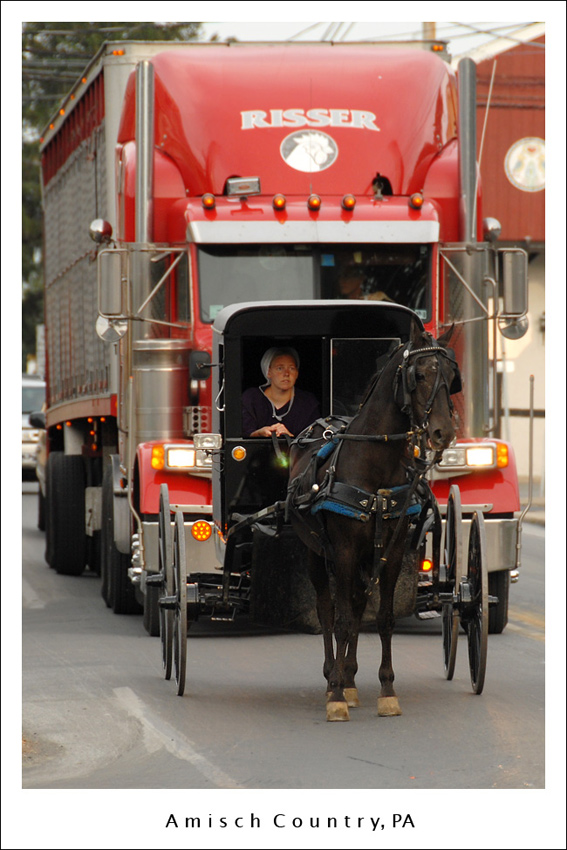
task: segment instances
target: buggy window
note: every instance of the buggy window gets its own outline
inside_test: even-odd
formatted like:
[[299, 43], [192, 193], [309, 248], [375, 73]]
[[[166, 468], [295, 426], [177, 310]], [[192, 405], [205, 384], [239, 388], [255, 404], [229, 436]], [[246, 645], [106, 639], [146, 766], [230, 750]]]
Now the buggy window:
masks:
[[331, 350], [331, 414], [336, 415], [355, 416], [374, 376], [382, 370], [388, 361], [391, 352], [399, 346], [400, 339], [334, 339], [330, 340]]

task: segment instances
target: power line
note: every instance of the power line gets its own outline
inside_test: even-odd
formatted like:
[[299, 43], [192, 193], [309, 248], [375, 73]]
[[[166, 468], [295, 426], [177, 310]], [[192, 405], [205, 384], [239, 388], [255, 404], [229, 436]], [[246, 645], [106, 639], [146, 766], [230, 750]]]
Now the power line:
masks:
[[[511, 35], [506, 33], [500, 33], [496, 30], [501, 29], [513, 28], [515, 31], [519, 27], [525, 27], [530, 25], [529, 23], [525, 24], [520, 24], [508, 25], [504, 27], [498, 27], [486, 30], [467, 23], [456, 23], [453, 25], [464, 27], [478, 34], [490, 35], [493, 39], [504, 38], [517, 44], [525, 44], [526, 42]], [[530, 45], [533, 45], [545, 50], [545, 44], [538, 44], [530, 40]]]

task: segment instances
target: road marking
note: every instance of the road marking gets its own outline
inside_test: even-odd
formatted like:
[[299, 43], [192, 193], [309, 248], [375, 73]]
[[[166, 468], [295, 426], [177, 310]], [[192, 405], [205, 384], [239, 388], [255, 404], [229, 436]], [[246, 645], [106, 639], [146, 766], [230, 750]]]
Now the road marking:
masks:
[[516, 608], [511, 607], [509, 612], [510, 620], [508, 624], [508, 628], [513, 631], [519, 632], [532, 638], [541, 641], [545, 641], [545, 617], [542, 615], [531, 614], [520, 610]]
[[23, 607], [30, 609], [41, 609], [45, 608], [45, 604], [37, 595], [29, 583], [24, 579], [22, 579], [22, 593]]
[[184, 736], [173, 726], [155, 715], [129, 687], [122, 687], [113, 689], [123, 708], [141, 723], [144, 734], [144, 742], [149, 752], [154, 752], [163, 745], [172, 754], [187, 761], [207, 779], [219, 788], [244, 788], [230, 776], [210, 762], [195, 750], [192, 742]]

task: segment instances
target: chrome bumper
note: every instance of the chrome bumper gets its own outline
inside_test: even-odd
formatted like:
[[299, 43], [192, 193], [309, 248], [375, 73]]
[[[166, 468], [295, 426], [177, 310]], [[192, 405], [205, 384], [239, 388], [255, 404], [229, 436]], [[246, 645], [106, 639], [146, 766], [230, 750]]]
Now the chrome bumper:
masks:
[[[490, 515], [484, 514], [486, 541], [486, 559], [488, 572], [516, 569], [516, 549], [518, 522], [518, 518], [504, 519], [490, 519]], [[472, 517], [464, 513], [462, 521], [462, 528], [463, 548], [462, 552], [463, 564], [466, 568], [470, 528]]]
[[[143, 559], [136, 553], [140, 551], [139, 542], [134, 548], [132, 565], [128, 572], [133, 584], [145, 585], [145, 576], [159, 572], [159, 522], [143, 522], [142, 524], [143, 538]], [[196, 541], [191, 532], [193, 522], [185, 522], [185, 543], [187, 567], [187, 573], [210, 573], [219, 569], [219, 565], [215, 555], [215, 544], [214, 539], [217, 535], [214, 529], [210, 538], [206, 541]]]

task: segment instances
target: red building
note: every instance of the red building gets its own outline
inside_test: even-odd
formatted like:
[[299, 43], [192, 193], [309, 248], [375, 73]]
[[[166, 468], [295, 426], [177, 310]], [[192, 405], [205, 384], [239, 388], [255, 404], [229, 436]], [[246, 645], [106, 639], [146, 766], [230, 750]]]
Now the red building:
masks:
[[498, 354], [503, 412], [503, 437], [511, 440], [515, 447], [520, 477], [526, 478], [528, 473], [529, 419], [529, 397], [530, 375], [535, 375], [534, 476], [539, 483], [539, 495], [543, 496], [544, 481], [545, 369], [545, 24], [534, 23], [468, 53], [477, 65], [477, 148], [480, 159], [483, 193], [482, 216], [497, 218], [502, 227], [499, 244], [513, 244], [525, 248], [529, 255], [529, 330], [523, 338], [515, 341], [499, 339]]
[[499, 39], [471, 53], [477, 65], [477, 141], [479, 153], [482, 145], [483, 215], [497, 218], [502, 224], [501, 242], [523, 243], [531, 251], [542, 251], [545, 238], [545, 37], [543, 24], [534, 24], [508, 38]]

